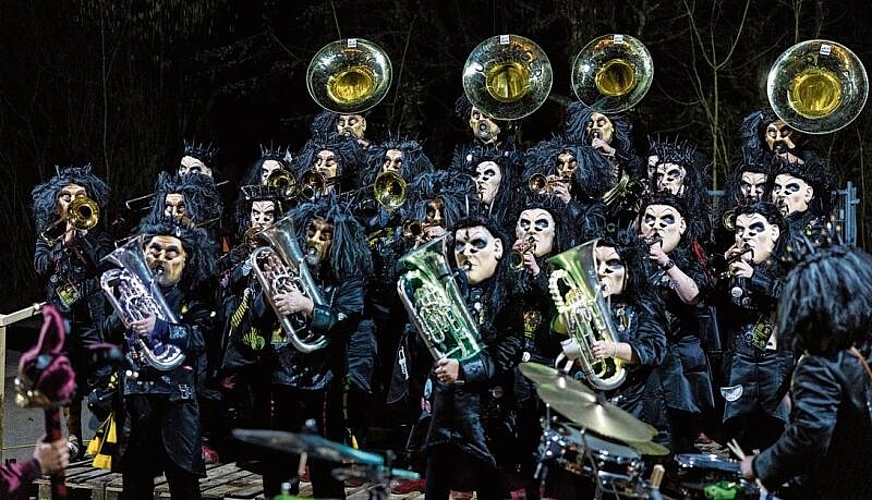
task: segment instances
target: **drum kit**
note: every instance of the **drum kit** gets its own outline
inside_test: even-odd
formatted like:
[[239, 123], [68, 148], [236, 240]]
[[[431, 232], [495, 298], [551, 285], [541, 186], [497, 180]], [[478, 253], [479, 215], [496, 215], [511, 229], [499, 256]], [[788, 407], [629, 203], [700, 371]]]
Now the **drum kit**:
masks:
[[[545, 426], [540, 440], [536, 477], [546, 492], [552, 487], [545, 480], [554, 468], [564, 472], [557, 477], [590, 478], [594, 484], [593, 498], [601, 498], [603, 494], [614, 495], [618, 498], [668, 498], [659, 491], [664, 469], [663, 465], [655, 465], [647, 476], [648, 466], [642, 456], [656, 457], [669, 455], [667, 448], [653, 441], [657, 430], [609, 402], [563, 371], [536, 363], [523, 363], [518, 367], [523, 375], [537, 384], [537, 393], [546, 404]], [[759, 496], [755, 483], [742, 479], [738, 462], [707, 454], [678, 454], [674, 458], [677, 464], [679, 485], [676, 492], [680, 498], [750, 498]], [[553, 409], [569, 422], [560, 422], [550, 417]]]
[[333, 470], [334, 477], [340, 480], [356, 479], [367, 485], [369, 500], [383, 500], [389, 498], [390, 490], [398, 481], [415, 480], [420, 478], [419, 474], [412, 471], [392, 468], [386, 459], [380, 455], [356, 449], [327, 439], [319, 435], [308, 432], [296, 433], [281, 431], [253, 429], [234, 429], [233, 436], [240, 441], [283, 452], [343, 464], [345, 465]]

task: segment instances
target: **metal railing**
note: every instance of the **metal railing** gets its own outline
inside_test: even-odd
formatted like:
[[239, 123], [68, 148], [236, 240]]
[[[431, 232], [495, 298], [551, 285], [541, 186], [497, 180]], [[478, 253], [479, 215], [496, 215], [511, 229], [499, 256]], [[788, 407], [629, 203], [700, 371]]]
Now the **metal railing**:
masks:
[[[0, 374], [5, 382], [6, 361], [6, 343], [7, 327], [17, 322], [30, 318], [39, 313], [41, 308], [44, 303], [39, 303], [19, 310], [9, 314], [0, 314]], [[3, 389], [0, 393], [0, 463], [2, 463], [3, 453], [7, 448], [4, 447], [4, 434], [5, 428], [4, 424], [5, 406], [5, 383]], [[12, 449], [16, 447], [11, 447], [7, 449]]]

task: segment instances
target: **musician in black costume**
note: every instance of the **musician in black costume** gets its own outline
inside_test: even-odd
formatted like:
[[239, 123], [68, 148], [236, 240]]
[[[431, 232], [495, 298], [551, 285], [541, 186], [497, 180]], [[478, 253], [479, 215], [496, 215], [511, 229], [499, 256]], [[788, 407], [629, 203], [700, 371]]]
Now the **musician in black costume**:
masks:
[[[313, 421], [315, 431], [333, 441], [343, 441], [345, 437], [341, 411], [342, 383], [346, 374], [348, 338], [357, 326], [364, 308], [364, 280], [371, 272], [371, 261], [363, 229], [347, 208], [328, 195], [315, 203], [299, 205], [292, 213], [298, 239], [314, 282], [325, 302], [316, 304], [308, 294], [304, 295], [296, 285], [288, 283], [280, 290], [265, 290], [255, 298], [254, 313], [263, 315], [253, 323], [264, 332], [275, 327], [277, 315], [291, 316], [302, 329], [329, 340], [325, 347], [308, 353], [300, 352], [291, 344], [277, 346], [271, 386], [273, 404], [272, 429], [301, 432], [307, 420]], [[309, 468], [315, 497], [345, 498], [344, 484], [332, 477], [330, 463], [312, 459]], [[263, 474], [265, 495], [272, 496], [279, 493], [281, 484], [297, 471], [297, 457], [275, 457]], [[272, 262], [265, 269], [265, 275], [271, 282], [281, 273]], [[271, 293], [275, 309], [266, 305], [265, 293]], [[300, 487], [297, 482], [293, 487], [295, 491]]]
[[[594, 235], [578, 236], [578, 225], [569, 218], [563, 202], [553, 195], [536, 195], [529, 193], [516, 218], [515, 239], [511, 249], [510, 266], [514, 276], [509, 278], [512, 288], [513, 305], [521, 311], [523, 322], [524, 343], [521, 361], [537, 363], [552, 366], [561, 349], [560, 344], [562, 337], [554, 334], [550, 327], [556, 311], [548, 286], [548, 275], [545, 262], [548, 258], [574, 246], [579, 239], [585, 240]], [[535, 468], [534, 458], [542, 430], [540, 420], [545, 410], [537, 395], [534, 383], [516, 370], [514, 388], [518, 412], [518, 429], [519, 463], [515, 466], [519, 477], [523, 478], [528, 495], [535, 496], [539, 486], [531, 483]]]
[[372, 144], [365, 136], [367, 126], [366, 113], [350, 114], [342, 114], [324, 110], [317, 115], [310, 126], [311, 136], [327, 136], [334, 133], [353, 137], [362, 149], [368, 149]]
[[506, 280], [502, 276], [507, 270], [505, 265], [508, 240], [493, 220], [479, 216], [458, 221], [452, 229], [448, 251], [461, 271], [457, 274], [465, 303], [457, 306], [467, 308], [477, 324], [481, 351], [465, 360], [445, 358], [435, 362], [430, 358], [431, 371], [424, 389], [420, 425], [426, 429], [422, 445], [427, 457], [426, 498], [446, 499], [461, 474], [466, 473], [480, 498], [507, 498], [507, 489], [498, 469], [499, 465], [513, 462], [518, 451], [515, 445], [513, 382], [514, 369], [519, 361], [523, 344], [519, 315], [510, 304]]
[[[204, 333], [213, 328], [214, 311], [207, 305], [210, 301], [208, 286], [216, 272], [215, 245], [204, 229], [164, 218], [157, 221], [144, 223], [140, 227], [145, 260], [154, 276], [154, 293], [162, 294], [170, 310], [180, 322], [171, 323], [148, 313], [125, 328], [116, 310], [102, 325], [106, 338], [125, 347], [125, 354], [130, 354], [134, 338], [142, 337], [156, 353], [165, 352], [165, 346], [176, 346], [185, 356], [184, 362], [170, 371], [158, 371], [139, 356], [137, 361], [129, 357], [130, 366], [123, 376], [123, 416], [119, 421], [118, 459], [111, 464], [123, 474], [123, 497], [131, 499], [151, 499], [154, 495], [154, 478], [164, 472], [173, 498], [200, 498], [199, 478], [206, 476], [201, 444], [200, 407], [198, 403], [198, 364], [202, 362], [205, 349]], [[127, 306], [135, 308], [138, 298], [132, 297]]]
[[212, 177], [205, 175], [173, 175], [166, 172], [160, 172], [156, 186], [155, 200], [146, 219], [146, 223], [156, 222], [163, 218], [167, 217], [180, 221], [185, 224], [190, 223], [207, 228], [207, 232], [217, 241], [221, 219], [223, 212], [223, 202]]
[[729, 347], [727, 385], [720, 388], [721, 395], [727, 400], [723, 417], [725, 438], [737, 438], [746, 451], [771, 445], [781, 433], [787, 420], [788, 412], [784, 399], [794, 362], [794, 355], [776, 342], [773, 334], [777, 319], [777, 301], [781, 294], [787, 264], [777, 259], [783, 255], [790, 237], [789, 227], [776, 206], [769, 203], [760, 202], [737, 207], [735, 213], [735, 244], [726, 251], [725, 257], [729, 263], [728, 277], [720, 282], [718, 292], [726, 298], [721, 308], [722, 327], [726, 330], [727, 343]]
[[512, 121], [497, 120], [483, 112], [472, 104], [466, 96], [462, 95], [455, 102], [455, 115], [467, 124], [473, 139], [472, 144], [463, 144], [466, 148], [473, 144], [497, 149], [504, 152], [513, 152], [515, 148], [516, 132], [516, 123]]
[[667, 353], [663, 363], [656, 368], [665, 399], [672, 449], [676, 454], [693, 452], [693, 442], [701, 431], [704, 419], [710, 415], [715, 407], [709, 366], [702, 345], [696, 306], [709, 291], [711, 283], [693, 252], [692, 243], [696, 237], [682, 198], [668, 192], [659, 192], [644, 198], [640, 210], [640, 235], [649, 247], [648, 263], [644, 266], [650, 283], [664, 306]]
[[[93, 172], [91, 165], [56, 167], [56, 175], [32, 190], [32, 208], [37, 236], [34, 257], [34, 268], [45, 289], [45, 302], [55, 305], [70, 323], [65, 346], [76, 375], [77, 390], [69, 406], [64, 408], [72, 458], [78, 458], [85, 452], [81, 421], [81, 407], [83, 398], [98, 381], [102, 373], [89, 363], [88, 346], [101, 342], [100, 334], [94, 327], [102, 322], [107, 314], [105, 300], [99, 286], [98, 279], [101, 266], [100, 261], [113, 247], [111, 238], [100, 223], [87, 230], [74, 229], [69, 220], [69, 206], [77, 199], [90, 198], [101, 212], [107, 208], [110, 192], [109, 186]], [[41, 236], [55, 221], [61, 221], [45, 234], [49, 241]]]
[[602, 233], [607, 223], [607, 210], [605, 205], [599, 200], [610, 187], [612, 182], [609, 164], [593, 149], [572, 143], [562, 136], [557, 136], [548, 140], [542, 141], [531, 148], [524, 154], [524, 167], [520, 190], [528, 197], [538, 195], [530, 192], [531, 180], [544, 178], [546, 182], [542, 189], [544, 195], [560, 200], [563, 204], [568, 217], [583, 226], [580, 231], [585, 234]]
[[465, 173], [475, 178], [477, 200], [483, 204], [489, 217], [493, 219], [502, 226], [508, 222], [512, 208], [519, 193], [517, 184], [521, 173], [521, 167], [500, 150], [492, 147], [475, 145], [469, 147], [457, 146], [452, 161], [452, 170]]
[[301, 198], [310, 200], [331, 193], [341, 193], [353, 190], [358, 184], [359, 176], [365, 168], [365, 161], [363, 153], [356, 140], [351, 136], [332, 133], [327, 135], [315, 135], [307, 141], [291, 164], [292, 173], [298, 180], [305, 172], [312, 172], [318, 174], [325, 181], [323, 187], [300, 186], [306, 193]]
[[[248, 259], [253, 248], [266, 243], [255, 238], [257, 232], [270, 228], [281, 215], [281, 201], [276, 199], [274, 190], [258, 185], [243, 187], [235, 218], [237, 222], [237, 240], [241, 242], [230, 254], [234, 264], [222, 284], [222, 299], [220, 311], [220, 323], [224, 328], [221, 343], [223, 354], [220, 370], [220, 386], [230, 422], [226, 423], [225, 428], [269, 428], [271, 407], [269, 386], [271, 375], [271, 343], [280, 341], [280, 329], [262, 330], [256, 327], [252, 319], [252, 301], [261, 291], [261, 286], [252, 269]], [[250, 469], [253, 464], [247, 462], [246, 467]]]
[[[771, 201], [776, 204], [790, 227], [791, 233], [797, 237], [804, 236], [817, 245], [826, 238], [826, 225], [832, 209], [832, 195], [830, 185], [830, 170], [813, 156], [802, 163], [776, 158], [773, 163], [771, 190]], [[803, 243], [799, 241], [793, 241], [789, 244], [794, 248]]]
[[753, 112], [744, 117], [740, 130], [742, 142], [743, 161], [754, 164], [766, 164], [771, 162], [774, 158], [779, 157], [789, 162], [805, 163], [807, 161], [820, 161], [816, 153], [807, 147], [805, 134], [790, 127], [779, 118], [772, 109], [767, 107]]
[[872, 361], [872, 339], [869, 328], [872, 311], [872, 257], [859, 249], [837, 246], [814, 252], [801, 261], [787, 277], [779, 305], [778, 337], [782, 344], [800, 356], [791, 385], [792, 410], [787, 429], [774, 444], [755, 456], [749, 454], [742, 462], [742, 470], [746, 477], [758, 477], [767, 488], [776, 489], [788, 480], [792, 485], [782, 498], [835, 499], [866, 499], [872, 486], [872, 372], [868, 366]]

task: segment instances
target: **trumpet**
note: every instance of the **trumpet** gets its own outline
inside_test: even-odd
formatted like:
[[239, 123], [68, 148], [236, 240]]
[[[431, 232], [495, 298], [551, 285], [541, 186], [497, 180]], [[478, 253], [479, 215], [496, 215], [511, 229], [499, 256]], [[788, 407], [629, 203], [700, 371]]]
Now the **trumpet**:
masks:
[[550, 178], [538, 172], [530, 177], [527, 184], [530, 191], [537, 195], [548, 194], [552, 193], [555, 185], [562, 184], [567, 184], [570, 182], [570, 178], [562, 177]]
[[402, 234], [405, 238], [413, 240], [418, 240], [422, 238], [427, 229], [439, 225], [435, 223], [425, 222], [413, 219], [406, 219], [402, 225]]
[[53, 246], [59, 241], [64, 238], [68, 231], [67, 224], [71, 226], [70, 230], [85, 231], [89, 230], [95, 226], [99, 222], [100, 211], [99, 207], [95, 201], [85, 196], [74, 198], [67, 207], [67, 212], [66, 217], [59, 218], [40, 233], [40, 238], [50, 246]]
[[524, 266], [525, 255], [535, 251], [536, 246], [536, 242], [533, 237], [529, 237], [516, 248], [512, 250], [510, 265], [511, 269], [515, 271], [519, 271], [523, 270]]
[[300, 176], [298, 195], [306, 199], [310, 200], [327, 194], [329, 187], [335, 185], [341, 180], [340, 176], [328, 178], [318, 172], [314, 169], [309, 169]]

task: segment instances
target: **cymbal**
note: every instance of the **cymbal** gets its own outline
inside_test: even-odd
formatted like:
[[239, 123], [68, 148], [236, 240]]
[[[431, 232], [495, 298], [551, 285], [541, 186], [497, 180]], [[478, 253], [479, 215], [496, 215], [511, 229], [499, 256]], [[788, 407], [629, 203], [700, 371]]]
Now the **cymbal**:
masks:
[[650, 441], [655, 434], [650, 426], [642, 422], [627, 412], [608, 402], [600, 402], [596, 396], [588, 392], [580, 392], [568, 386], [562, 388], [555, 384], [546, 383], [538, 385], [537, 392], [542, 400], [549, 404], [553, 409], [574, 423], [604, 436], [627, 442], [641, 442]]
[[665, 456], [669, 454], [669, 449], [664, 446], [652, 441], [634, 442], [627, 441], [626, 444], [643, 455], [654, 456]]
[[587, 386], [571, 377], [566, 373], [542, 364], [531, 362], [519, 363], [519, 371], [527, 378], [538, 384], [552, 384], [558, 387], [565, 388], [570, 388], [581, 393], [587, 393], [592, 396], [595, 394]]
[[359, 464], [380, 466], [384, 464], [384, 458], [379, 455], [355, 449], [340, 443], [331, 441], [319, 435], [307, 433], [295, 433], [282, 431], [253, 429], [234, 429], [232, 432], [233, 436], [241, 441], [288, 453], [296, 454], [307, 453], [310, 457], [332, 462], [354, 462]]

